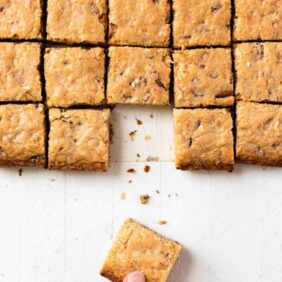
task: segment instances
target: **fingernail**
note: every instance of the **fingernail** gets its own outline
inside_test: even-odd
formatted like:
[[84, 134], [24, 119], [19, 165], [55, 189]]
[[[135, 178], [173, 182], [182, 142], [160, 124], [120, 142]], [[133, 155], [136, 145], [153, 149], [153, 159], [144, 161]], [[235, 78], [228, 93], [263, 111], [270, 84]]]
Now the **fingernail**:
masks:
[[136, 272], [138, 271], [130, 273], [127, 277], [127, 280], [125, 281], [130, 282], [145, 282], [145, 278], [142, 272]]

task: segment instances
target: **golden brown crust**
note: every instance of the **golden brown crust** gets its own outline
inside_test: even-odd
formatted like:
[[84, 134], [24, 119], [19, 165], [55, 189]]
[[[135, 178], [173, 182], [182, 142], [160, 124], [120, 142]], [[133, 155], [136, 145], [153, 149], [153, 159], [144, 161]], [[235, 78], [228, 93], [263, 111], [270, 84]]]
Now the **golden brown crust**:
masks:
[[237, 117], [236, 121], [237, 129], [236, 155], [238, 161], [245, 163], [274, 166], [282, 166], [282, 105], [259, 104], [255, 103], [239, 102], [237, 105]]
[[14, 105], [9, 104], [0, 106], [0, 166], [44, 166], [45, 161], [44, 154], [45, 150], [44, 148], [45, 136], [44, 113], [43, 105], [39, 104], [37, 105], [33, 104], [25, 105]]
[[174, 18], [173, 24], [174, 46], [179, 48], [203, 45], [207, 46], [216, 45], [229, 45], [231, 41], [230, 21], [231, 17], [231, 0], [212, 0], [208, 1], [202, 0], [173, 0]]
[[180, 51], [174, 51], [174, 89], [175, 107], [188, 107], [211, 106], [215, 105], [222, 106], [229, 106], [234, 103], [233, 84], [231, 62], [231, 53], [230, 49], [200, 49]]
[[40, 62], [40, 44], [36, 43], [12, 43], [2, 42], [0, 45], [0, 101], [42, 101], [40, 74], [38, 69]]
[[94, 43], [105, 43], [106, 10], [107, 12], [106, 4], [106, 0], [67, 0], [69, 1], [61, 0], [48, 0], [47, 34], [47, 38], [50, 40], [59, 41], [70, 43], [79, 43], [83, 42]]
[[194, 109], [190, 110], [186, 109], [174, 109], [174, 138], [175, 162], [177, 168], [185, 170], [191, 170], [206, 169], [211, 170], [215, 169], [232, 170], [234, 163], [233, 138], [232, 129], [233, 128], [231, 113], [226, 109]]
[[41, 39], [42, 37], [41, 29], [42, 1], [40, 0], [11, 0], [13, 1], [2, 0], [0, 3], [0, 38], [19, 39]]
[[94, 170], [107, 171], [109, 160], [109, 126], [110, 110], [70, 110], [50, 109], [49, 114], [50, 123], [49, 144], [49, 149], [48, 153], [49, 159], [49, 169], [72, 170], [81, 170], [96, 171]]
[[236, 89], [236, 98], [239, 100], [260, 102], [265, 101], [278, 102], [282, 102], [282, 43], [269, 42], [265, 43], [245, 43], [236, 45], [235, 53], [236, 61], [237, 82]]
[[169, 45], [170, 33], [170, 27], [169, 23], [170, 19], [170, 5], [168, 0], [141, 0], [137, 1], [127, 0], [109, 0], [109, 43], [113, 45], [123, 45], [156, 46], [165, 47]]
[[282, 40], [282, 4], [281, 0], [235, 0], [235, 8], [234, 37], [237, 40]]
[[171, 61], [170, 55], [168, 49], [145, 48], [125, 47], [110, 47], [109, 52], [110, 61], [109, 68], [108, 79], [107, 98], [109, 103], [126, 104], [155, 105], [165, 105], [169, 104], [170, 65]]
[[146, 278], [146, 282], [165, 282], [167, 279], [181, 252], [181, 245], [174, 241], [165, 238], [144, 226], [139, 224], [131, 219], [127, 219], [121, 228], [112, 246], [112, 248], [101, 270], [101, 275], [115, 282], [122, 282], [125, 276], [130, 272], [138, 270], [143, 272]]
[[105, 55], [102, 48], [83, 49], [79, 47], [73, 47], [69, 48], [47, 48], [45, 55], [45, 68], [46, 90], [48, 107], [65, 107], [82, 104], [83, 105], [97, 105], [103, 103], [105, 97], [104, 92], [105, 59]]

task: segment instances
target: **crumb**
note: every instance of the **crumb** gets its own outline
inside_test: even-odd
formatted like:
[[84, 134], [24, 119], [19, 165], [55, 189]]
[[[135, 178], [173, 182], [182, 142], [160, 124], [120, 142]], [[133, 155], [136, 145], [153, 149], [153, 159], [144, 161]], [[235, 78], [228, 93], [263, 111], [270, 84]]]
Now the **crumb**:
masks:
[[164, 220], [159, 220], [158, 223], [160, 225], [165, 225], [167, 222]]
[[138, 153], [137, 152], [137, 157], [140, 158], [142, 156]]
[[135, 173], [136, 172], [134, 168], [131, 168], [126, 171], [129, 173]]
[[54, 182], [55, 180], [56, 179], [51, 179], [51, 182]]
[[148, 158], [147, 156], [147, 162], [158, 162], [159, 160], [159, 158], [157, 157], [153, 157], [149, 156]]
[[144, 172], [148, 173], [150, 170], [150, 166], [146, 165], [144, 168]]
[[147, 194], [143, 195], [140, 195], [140, 203], [144, 205], [147, 204], [150, 198], [151, 197]]
[[135, 131], [131, 131], [129, 134], [129, 135], [131, 139], [131, 141], [134, 141], [135, 134], [137, 133], [137, 130], [133, 130]]
[[171, 198], [171, 194], [168, 194], [168, 198]]
[[121, 200], [125, 200], [126, 198], [126, 193], [125, 192], [121, 192], [120, 194], [120, 198]]
[[150, 114], [150, 118], [154, 118], [154, 115], [152, 114]]
[[132, 180], [129, 180], [128, 183], [132, 183]]
[[149, 135], [145, 135], [144, 140], [147, 141], [151, 140], [151, 136]]
[[178, 197], [178, 193], [175, 193], [175, 196]]
[[137, 125], [142, 125], [143, 123], [144, 122], [136, 118], [136, 121]]
[[110, 143], [113, 144], [113, 139], [114, 135], [113, 124], [110, 123], [109, 129], [110, 135]]
[[156, 193], [159, 194], [160, 194], [160, 192], [157, 188]]
[[18, 175], [21, 176], [22, 176], [22, 169], [19, 169], [18, 171]]

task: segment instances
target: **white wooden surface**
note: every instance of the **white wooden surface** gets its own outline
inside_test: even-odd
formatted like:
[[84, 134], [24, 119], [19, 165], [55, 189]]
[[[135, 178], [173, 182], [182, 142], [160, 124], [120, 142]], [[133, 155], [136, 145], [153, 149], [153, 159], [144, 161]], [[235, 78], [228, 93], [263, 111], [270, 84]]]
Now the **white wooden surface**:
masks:
[[[238, 165], [233, 173], [217, 172], [206, 172], [190, 173], [175, 170], [172, 160], [172, 114], [169, 108], [161, 109], [117, 107], [113, 112], [114, 138], [111, 168], [108, 174], [86, 173], [67, 173], [28, 169], [24, 169], [21, 177], [16, 169], [0, 169], [0, 176], [0, 282], [100, 282], [107, 281], [97, 275], [110, 246], [113, 237], [126, 217], [132, 217], [160, 232], [182, 243], [185, 249], [169, 282], [282, 282], [282, 198], [281, 169]], [[143, 171], [148, 156], [158, 157], [160, 162], [149, 163], [151, 170], [148, 174]], [[152, 197], [146, 206], [139, 204], [139, 195], [146, 193]], [[138, 130], [133, 142], [127, 134], [133, 130]], [[156, 224], [159, 219], [167, 220], [167, 224], [162, 226]], [[131, 175], [125, 171], [130, 168], [135, 168], [137, 172]], [[120, 192], [126, 192], [126, 200], [120, 200]], [[142, 120], [144, 125], [136, 125], [135, 117]], [[144, 141], [145, 135], [151, 136], [150, 140]], [[161, 194], [155, 193], [156, 188]]]

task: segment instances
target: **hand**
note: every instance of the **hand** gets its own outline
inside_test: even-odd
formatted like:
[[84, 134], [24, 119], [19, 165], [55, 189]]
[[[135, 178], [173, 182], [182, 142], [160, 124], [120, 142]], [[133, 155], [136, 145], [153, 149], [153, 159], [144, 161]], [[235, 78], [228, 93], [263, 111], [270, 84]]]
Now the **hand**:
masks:
[[145, 278], [142, 272], [136, 272], [138, 271], [134, 272], [133, 272], [129, 274], [125, 277], [124, 282], [145, 282]]

